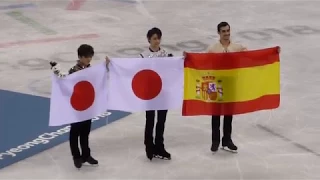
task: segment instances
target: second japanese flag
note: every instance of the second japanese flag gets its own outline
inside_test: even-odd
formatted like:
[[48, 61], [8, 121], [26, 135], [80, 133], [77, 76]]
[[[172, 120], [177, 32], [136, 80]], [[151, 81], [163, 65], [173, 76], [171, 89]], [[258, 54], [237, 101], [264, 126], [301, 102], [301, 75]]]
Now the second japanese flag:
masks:
[[184, 61], [182, 57], [167, 57], [165, 58], [137, 58], [119, 59], [115, 58], [111, 60], [110, 67], [110, 73], [108, 99], [108, 108], [112, 110], [119, 110], [131, 112], [151, 110], [177, 109], [182, 107], [183, 89], [183, 66]]

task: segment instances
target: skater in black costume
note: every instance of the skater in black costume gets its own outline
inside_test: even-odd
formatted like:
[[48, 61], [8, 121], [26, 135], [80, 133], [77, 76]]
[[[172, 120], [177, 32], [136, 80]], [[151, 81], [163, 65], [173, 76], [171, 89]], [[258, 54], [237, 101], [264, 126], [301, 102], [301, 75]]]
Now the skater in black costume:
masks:
[[[90, 119], [88, 120], [71, 124], [70, 135], [69, 139], [71, 152], [73, 157], [74, 164], [76, 168], [81, 168], [83, 163], [88, 163], [92, 165], [98, 165], [98, 161], [91, 156], [89, 145], [89, 135], [91, 130], [91, 126], [92, 120]], [[68, 75], [76, 72], [83, 69], [90, 67], [90, 63], [94, 54], [94, 49], [90, 45], [82, 44], [78, 49], [78, 55], [79, 59], [76, 64], [76, 65], [71, 68], [67, 74], [62, 73], [59, 68], [58, 64], [55, 62], [50, 62], [51, 68], [52, 70], [57, 76], [62, 78]], [[109, 62], [109, 57], [106, 57], [107, 66]], [[79, 148], [79, 138], [80, 140], [81, 154]]]
[[[243, 45], [233, 43], [230, 39], [230, 25], [226, 22], [222, 22], [217, 25], [217, 31], [220, 37], [220, 41], [208, 47], [207, 52], [210, 53], [219, 53], [238, 52], [247, 50], [246, 47], [242, 46]], [[223, 149], [225, 149], [229, 151], [236, 152], [238, 148], [233, 142], [231, 138], [232, 126], [232, 122], [233, 118], [232, 114], [228, 115], [224, 115], [223, 133], [222, 144]], [[220, 116], [212, 116], [212, 142], [211, 151], [215, 153], [218, 149], [220, 144]]]
[[[144, 140], [146, 155], [151, 161], [153, 157], [162, 159], [171, 160], [171, 155], [165, 150], [164, 143], [164, 138], [163, 136], [164, 132], [167, 113], [167, 110], [162, 110], [154, 111], [156, 110], [146, 111], [146, 120]], [[160, 45], [162, 34], [161, 30], [157, 28], [153, 28], [148, 31], [147, 35], [147, 39], [150, 45], [148, 49], [144, 52], [139, 55], [143, 58], [166, 57], [171, 57], [173, 54], [168, 54], [165, 50], [160, 47]], [[153, 133], [156, 111], [157, 113], [157, 121], [156, 125], [155, 140], [153, 137]]]

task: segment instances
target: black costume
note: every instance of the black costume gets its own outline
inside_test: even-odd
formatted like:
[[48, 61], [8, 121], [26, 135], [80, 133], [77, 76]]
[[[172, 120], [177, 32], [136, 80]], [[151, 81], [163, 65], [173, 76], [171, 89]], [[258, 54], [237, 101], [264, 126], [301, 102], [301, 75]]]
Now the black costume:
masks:
[[[69, 140], [70, 145], [71, 153], [73, 157], [74, 163], [77, 168], [81, 168], [82, 164], [83, 163], [87, 162], [90, 164], [98, 164], [98, 161], [91, 157], [91, 151], [89, 147], [89, 136], [91, 129], [91, 123], [92, 123], [91, 119], [85, 121], [74, 123], [73, 123], [69, 126], [71, 126]], [[57, 63], [53, 62], [50, 63], [52, 67], [53, 72], [59, 77], [64, 77], [80, 70], [90, 67], [90, 65], [86, 66], [80, 65], [82, 64], [78, 61], [76, 65], [70, 69], [68, 74], [65, 74], [61, 73], [57, 65]], [[79, 145], [79, 138], [80, 140], [81, 153], [80, 154]]]
[[[164, 136], [163, 138], [164, 133], [166, 118], [168, 110], [149, 110], [151, 111], [146, 111], [146, 123], [145, 128], [144, 143], [146, 147], [146, 155], [151, 161], [153, 157], [157, 157], [157, 158], [170, 160], [171, 158], [171, 154], [166, 151], [164, 145]], [[152, 51], [149, 47], [149, 49], [145, 51], [146, 52], [140, 54], [140, 57], [144, 58], [163, 57], [168, 57], [172, 56], [172, 54], [168, 54], [165, 50], [161, 49], [156, 52]], [[155, 115], [157, 111], [157, 119], [155, 137], [155, 141], [154, 139], [153, 134], [155, 119]]]

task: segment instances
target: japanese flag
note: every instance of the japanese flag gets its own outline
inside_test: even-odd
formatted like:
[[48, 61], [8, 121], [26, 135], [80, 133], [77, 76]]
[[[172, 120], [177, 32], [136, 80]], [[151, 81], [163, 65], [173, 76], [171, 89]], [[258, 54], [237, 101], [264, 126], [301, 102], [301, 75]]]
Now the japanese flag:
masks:
[[58, 78], [56, 75], [52, 75], [52, 88], [50, 104], [50, 115], [49, 126], [58, 126], [87, 120], [93, 118], [98, 115], [104, 113], [107, 109], [107, 73], [106, 66], [105, 62], [100, 64], [84, 69], [69, 75], [63, 78]]
[[110, 84], [108, 102], [108, 108], [114, 110], [119, 110], [131, 112], [150, 110], [155, 110], [176, 109], [182, 107], [183, 93], [184, 61], [182, 57], [166, 57], [164, 58], [130, 58], [112, 59], [110, 65]]

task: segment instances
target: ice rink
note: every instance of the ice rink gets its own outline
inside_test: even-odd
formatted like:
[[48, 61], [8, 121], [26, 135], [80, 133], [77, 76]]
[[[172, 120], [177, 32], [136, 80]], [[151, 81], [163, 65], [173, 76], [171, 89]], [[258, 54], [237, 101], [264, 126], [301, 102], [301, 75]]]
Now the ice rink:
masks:
[[320, 106], [320, 65], [318, 53], [320, 49], [320, 1], [299, 0], [294, 1], [274, 0], [255, 1], [227, 0], [78, 0], [71, 1], [62, 0], [0, 0], [0, 89], [50, 97], [50, 74], [48, 62], [52, 60], [59, 61], [65, 70], [71, 67], [77, 59], [76, 50], [81, 43], [91, 44], [96, 50], [96, 62], [103, 60], [104, 56], [115, 57], [136, 57], [148, 44], [146, 37], [147, 30], [155, 26], [163, 30], [163, 47], [178, 57], [184, 51], [204, 51], [208, 45], [217, 42], [216, 25], [221, 21], [228, 21], [231, 26], [233, 40], [243, 44], [250, 49], [256, 49], [274, 46], [281, 46], [281, 105], [279, 109], [236, 116], [233, 123], [233, 141], [239, 148], [238, 154], [234, 154], [220, 150], [215, 154], [211, 154], [211, 117], [182, 117], [180, 111], [170, 111], [167, 120], [165, 135], [165, 146], [172, 155], [172, 161], [155, 160], [151, 162], [145, 157], [143, 138], [145, 120], [143, 112], [132, 115], [92, 132], [90, 139], [93, 156], [99, 160], [100, 165], [96, 167], [85, 166], [79, 171], [74, 168], [68, 142], [15, 164], [0, 170], [0, 179], [275, 179], [320, 179]]

